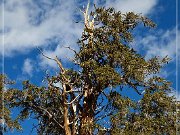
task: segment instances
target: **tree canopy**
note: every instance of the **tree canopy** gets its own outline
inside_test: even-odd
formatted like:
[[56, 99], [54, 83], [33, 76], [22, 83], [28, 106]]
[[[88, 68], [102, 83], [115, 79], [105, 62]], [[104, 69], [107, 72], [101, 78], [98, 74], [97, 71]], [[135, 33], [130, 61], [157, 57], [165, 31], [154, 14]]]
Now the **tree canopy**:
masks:
[[[158, 135], [166, 134], [172, 135], [179, 131], [177, 127], [176, 119], [179, 115], [176, 110], [179, 106], [174, 97], [169, 95], [172, 92], [171, 83], [158, 75], [163, 65], [168, 63], [170, 59], [168, 57], [160, 58], [156, 56], [148, 60], [142, 55], [138, 53], [129, 45], [133, 40], [133, 30], [139, 25], [143, 25], [149, 29], [156, 26], [154, 22], [140, 14], [135, 14], [134, 12], [122, 13], [111, 8], [107, 9], [103, 7], [97, 8], [95, 5], [95, 10], [88, 15], [89, 3], [86, 10], [82, 11], [84, 16], [84, 29], [81, 37], [77, 43], [79, 51], [74, 50], [68, 47], [75, 54], [72, 62], [80, 68], [76, 69], [70, 69], [64, 68], [60, 59], [56, 57], [50, 58], [40, 50], [43, 56], [50, 60], [55, 61], [59, 67], [59, 74], [47, 77], [47, 85], [41, 86], [37, 86], [33, 84], [28, 80], [23, 82], [23, 90], [8, 88], [3, 92], [4, 87], [7, 82], [4, 75], [0, 76], [1, 98], [3, 95], [3, 104], [1, 100], [1, 112], [0, 117], [4, 119], [6, 130], [11, 129], [15, 129], [22, 130], [19, 122], [31, 117], [38, 120], [36, 128], [38, 134], [67, 135], [90, 135], [94, 134], [103, 135], [107, 134], [118, 135], [142, 135], [146, 134], [151, 135], [157, 134]], [[129, 90], [135, 91], [141, 100], [134, 100], [127, 96], [122, 94], [122, 91], [128, 92]], [[21, 110], [16, 119], [12, 119], [10, 113], [12, 108], [20, 108]]]

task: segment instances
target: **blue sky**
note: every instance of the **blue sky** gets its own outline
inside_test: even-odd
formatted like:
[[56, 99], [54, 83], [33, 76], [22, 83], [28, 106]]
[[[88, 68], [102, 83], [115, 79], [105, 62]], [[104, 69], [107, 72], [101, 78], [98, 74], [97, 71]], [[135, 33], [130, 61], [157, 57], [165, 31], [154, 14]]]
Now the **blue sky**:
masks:
[[[4, 0], [4, 7], [1, 0], [0, 1], [1, 5], [0, 8], [1, 21], [4, 18], [4, 26], [3, 28], [3, 21], [0, 22], [0, 40], [1, 38], [0, 46], [1, 50], [0, 52], [1, 56], [0, 63], [1, 63], [0, 70], [4, 67], [4, 71], [9, 77], [11, 79], [17, 81], [16, 87], [21, 87], [20, 82], [23, 80], [30, 79], [32, 83], [41, 84], [45, 72], [54, 73], [58, 70], [55, 62], [44, 59], [36, 47], [42, 48], [45, 54], [52, 57], [57, 56], [63, 60], [64, 67], [74, 67], [67, 58], [73, 58], [73, 53], [64, 47], [62, 46], [69, 46], [75, 49], [78, 49], [76, 42], [78, 38], [80, 38], [83, 27], [83, 23], [74, 23], [77, 21], [81, 20], [82, 16], [79, 8], [83, 9], [83, 4], [85, 7], [88, 1], [82, 0], [10, 0]], [[151, 30], [147, 29], [143, 30], [140, 28], [134, 32], [134, 41], [132, 45], [138, 52], [144, 55], [147, 59], [155, 55], [161, 57], [168, 55], [173, 60], [161, 71], [161, 76], [162, 76], [173, 82], [173, 88], [176, 89], [176, 63], [177, 65], [176, 56], [176, 52], [179, 52], [178, 48], [178, 44], [176, 44], [176, 37], [179, 41], [180, 36], [175, 34], [180, 31], [176, 27], [176, 0], [92, 0], [91, 3], [94, 3], [98, 6], [112, 7], [123, 12], [132, 11], [145, 15], [152, 19], [157, 24], [157, 28]], [[29, 132], [28, 128], [26, 126], [24, 135]], [[4, 57], [4, 65], [2, 60]], [[17, 134], [16, 132], [11, 134]], [[3, 36], [4, 38], [4, 44], [3, 41]], [[2, 33], [4, 27], [4, 32]], [[93, 7], [91, 7], [92, 11]]]

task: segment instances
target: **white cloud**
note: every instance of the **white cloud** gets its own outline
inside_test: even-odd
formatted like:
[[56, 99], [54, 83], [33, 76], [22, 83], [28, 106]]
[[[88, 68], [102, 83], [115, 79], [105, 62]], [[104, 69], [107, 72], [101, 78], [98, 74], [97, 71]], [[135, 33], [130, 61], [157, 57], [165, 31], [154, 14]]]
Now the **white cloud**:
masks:
[[[75, 1], [67, 0], [63, 0], [49, 1], [41, 0], [36, 2], [32, 0], [28, 0], [24, 1], [20, 0], [9, 0], [5, 2], [4, 18], [5, 26], [5, 46], [6, 56], [10, 55], [14, 52], [25, 52], [37, 46], [43, 46], [47, 40], [53, 37], [57, 37], [61, 38], [65, 42], [72, 39], [68, 39], [74, 35], [76, 40], [81, 34], [82, 28], [79, 24], [74, 23], [74, 14], [78, 12], [77, 8], [77, 4]], [[144, 13], [150, 12], [152, 8], [156, 5], [157, 0], [123, 0], [119, 1], [117, 0], [113, 1], [111, 0], [107, 0], [105, 6], [114, 6], [117, 10], [128, 11], [134, 11]], [[39, 6], [37, 3], [40, 2]], [[52, 5], [55, 3], [57, 5]], [[74, 43], [76, 41], [73, 39]], [[0, 45], [2, 48], [2, 43]], [[2, 37], [1, 33], [0, 37]], [[1, 8], [2, 11], [2, 5]]]
[[132, 13], [132, 11], [138, 13], [142, 13], [143, 15], [148, 14], [150, 13], [156, 4], [157, 4], [158, 0], [107, 0], [106, 3], [106, 7], [113, 7], [117, 10], [123, 12], [127, 12], [131, 11]]
[[[71, 40], [73, 40], [68, 37], [75, 36], [76, 36], [76, 39], [80, 34], [80, 25], [73, 22], [73, 15], [76, 9], [76, 6], [72, 5], [75, 3], [72, 1], [61, 1], [58, 6], [55, 7], [57, 8], [49, 7], [50, 8], [45, 7], [44, 12], [40, 12], [42, 9], [35, 4], [32, 0], [25, 1], [19, 0], [10, 0], [5, 3], [4, 20], [5, 18], [5, 29], [8, 31], [4, 34], [5, 38], [5, 51], [7, 56], [12, 54], [14, 52], [23, 52], [31, 49], [37, 46], [41, 46], [45, 45], [47, 40], [52, 38], [54, 37], [58, 37], [65, 42], [66, 41]], [[37, 25], [36, 23], [37, 21], [41, 22]], [[39, 13], [44, 14], [40, 16]], [[0, 44], [1, 47], [3, 45], [1, 44]], [[42, 4], [46, 4], [48, 3], [44, 3]]]
[[[6, 0], [4, 7], [4, 17], [5, 29], [4, 38], [5, 56], [10, 56], [15, 55], [18, 53], [25, 53], [29, 52], [37, 46], [44, 48], [49, 47], [48, 41], [49, 39], [58, 38], [60, 42], [54, 51], [49, 51], [45, 49], [44, 51], [51, 56], [54, 54], [60, 57], [68, 57], [72, 56], [67, 49], [61, 47], [62, 45], [66, 46], [70, 46], [73, 48], [77, 48], [76, 41], [80, 36], [83, 29], [83, 25], [75, 23], [76, 19], [74, 15], [81, 14], [77, 9], [78, 5], [82, 5], [77, 1], [71, 0], [57, 0], [53, 1], [39, 0], [38, 1], [30, 0], [22, 1], [24, 0]], [[134, 11], [140, 13], [146, 14], [150, 13], [157, 2], [157, 0], [137, 0], [139, 1], [131, 0], [120, 0], [122, 1], [114, 0], [107, 0], [104, 4], [109, 7], [112, 6], [119, 10], [124, 11], [122, 12], [129, 11]], [[52, 62], [39, 56], [40, 60], [40, 63], [42, 66], [49, 65], [53, 67], [55, 66]], [[2, 38], [4, 34], [0, 33], [0, 38]], [[0, 49], [4, 45], [0, 42]], [[0, 25], [2, 31], [2, 20]], [[97, 0], [94, 0], [94, 3], [98, 3]], [[0, 9], [2, 12], [2, 5]], [[83, 2], [85, 3], [85, 7], [87, 2]]]
[[[145, 36], [145, 37], [140, 36], [136, 39], [135, 40], [135, 48], [138, 50], [143, 48], [146, 54], [146, 58], [148, 59], [154, 56], [164, 57], [168, 55], [172, 60], [175, 60], [176, 54], [176, 33], [175, 29], [170, 29], [172, 30], [162, 30], [159, 32], [154, 33], [150, 33], [150, 34]], [[180, 37], [178, 34], [178, 38], [180, 39]]]
[[25, 59], [22, 69], [22, 70], [24, 74], [29, 74], [27, 75], [32, 76], [33, 68], [34, 68], [33, 65], [33, 61], [27, 58], [28, 59]]

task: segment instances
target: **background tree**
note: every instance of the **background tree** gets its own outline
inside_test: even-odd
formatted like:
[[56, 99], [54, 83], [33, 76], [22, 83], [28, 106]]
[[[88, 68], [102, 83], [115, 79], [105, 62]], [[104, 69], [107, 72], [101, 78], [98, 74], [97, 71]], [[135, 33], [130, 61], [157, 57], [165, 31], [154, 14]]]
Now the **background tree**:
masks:
[[[0, 100], [1, 98], [0, 103], [0, 134], [3, 135], [3, 131], [12, 130], [15, 128], [18, 130], [21, 130], [21, 127], [19, 123], [18, 124], [18, 119], [13, 120], [11, 117], [11, 113], [10, 106], [9, 106], [13, 101], [12, 96], [15, 91], [18, 91], [14, 89], [10, 89], [6, 88], [5, 86], [13, 84], [14, 82], [8, 80], [6, 76], [1, 74], [0, 75]], [[5, 90], [7, 89], [7, 91]]]
[[[133, 41], [132, 31], [140, 24], [150, 28], [156, 26], [153, 22], [147, 18], [138, 14], [131, 12], [124, 14], [111, 8], [108, 9], [95, 7], [95, 11], [88, 14], [89, 3], [86, 10], [82, 12], [84, 16], [84, 23], [85, 27], [81, 37], [78, 41], [79, 50], [78, 52], [69, 47], [75, 54], [73, 62], [80, 67], [78, 70], [74, 69], [65, 69], [60, 61], [57, 57], [53, 58], [48, 57], [39, 49], [44, 57], [48, 59], [56, 62], [60, 70], [57, 75], [47, 78], [47, 85], [41, 87], [33, 85], [28, 81], [24, 81], [22, 91], [12, 89], [4, 92], [9, 96], [5, 96], [5, 100], [9, 101], [4, 105], [9, 108], [19, 107], [22, 109], [17, 119], [23, 120], [31, 116], [38, 120], [37, 129], [38, 134], [60, 134], [71, 135], [114, 134], [123, 135], [130, 134], [134, 135], [145, 134], [175, 134], [176, 130], [176, 103], [174, 98], [168, 95], [172, 91], [170, 83], [157, 75], [160, 71], [164, 64], [168, 63], [169, 57], [162, 58], [156, 57], [146, 60], [142, 55], [137, 53], [129, 44]], [[138, 102], [123, 95], [121, 91], [127, 91], [127, 89], [133, 90], [142, 97]], [[105, 124], [103, 120], [109, 121]]]

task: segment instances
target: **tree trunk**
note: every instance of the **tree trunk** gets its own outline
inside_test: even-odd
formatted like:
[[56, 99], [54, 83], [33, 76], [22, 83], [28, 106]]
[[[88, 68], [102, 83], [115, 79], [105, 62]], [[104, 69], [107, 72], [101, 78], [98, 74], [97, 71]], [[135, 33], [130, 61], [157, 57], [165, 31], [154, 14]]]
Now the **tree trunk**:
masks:
[[83, 110], [81, 116], [82, 116], [81, 118], [80, 131], [80, 135], [91, 135], [93, 134], [94, 124], [94, 115], [96, 107], [96, 99], [93, 93], [89, 95], [86, 95], [88, 96], [84, 98]]
[[65, 107], [64, 105], [64, 125], [65, 135], [71, 135], [71, 132], [69, 126], [68, 112], [67, 104]]
[[71, 135], [71, 131], [69, 125], [68, 111], [68, 105], [66, 103], [67, 99], [66, 90], [66, 86], [64, 83], [63, 86], [64, 90], [62, 95], [63, 97], [64, 105], [63, 103], [64, 113], [64, 127], [65, 135]]

